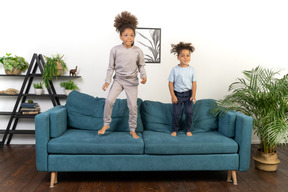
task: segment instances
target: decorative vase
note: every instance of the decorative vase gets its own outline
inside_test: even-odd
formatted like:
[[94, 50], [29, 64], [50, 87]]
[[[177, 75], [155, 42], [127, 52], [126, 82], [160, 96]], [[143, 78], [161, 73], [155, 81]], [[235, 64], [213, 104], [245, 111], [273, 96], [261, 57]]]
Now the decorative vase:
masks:
[[68, 96], [70, 93], [71, 92], [74, 90], [69, 90], [65, 89], [65, 94]]
[[5, 70], [5, 73], [8, 75], [16, 75], [20, 74], [21, 70], [16, 68], [12, 68], [14, 69], [12, 71], [8, 70]]
[[259, 149], [258, 149], [255, 156], [253, 158], [255, 163], [255, 167], [260, 170], [272, 172], [270, 171], [276, 171], [280, 162], [280, 159], [279, 161], [278, 156], [276, 150], [275, 153], [264, 153]]
[[42, 89], [40, 89], [34, 88], [35, 92], [36, 95], [40, 95], [43, 94], [44, 90]]
[[62, 76], [63, 72], [63, 68], [60, 62], [57, 62], [57, 67], [56, 67], [58, 72], [58, 76]]

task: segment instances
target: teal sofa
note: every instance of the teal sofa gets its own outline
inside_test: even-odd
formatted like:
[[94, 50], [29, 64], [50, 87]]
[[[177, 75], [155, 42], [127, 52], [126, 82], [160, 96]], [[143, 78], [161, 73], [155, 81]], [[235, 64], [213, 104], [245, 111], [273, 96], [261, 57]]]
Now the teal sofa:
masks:
[[65, 106], [57, 106], [40, 114], [35, 117], [36, 147], [36, 158], [37, 170], [45, 172], [51, 172], [50, 188], [57, 182], [57, 172], [118, 171], [174, 171], [213, 170], [228, 170], [227, 181], [231, 181], [232, 174], [233, 183], [237, 185], [236, 171], [245, 171], [249, 169], [252, 126], [252, 118], [237, 112], [231, 111], [220, 117], [213, 117], [210, 113], [211, 104], [212, 100], [198, 100], [194, 106], [194, 114], [192, 128], [193, 136], [188, 137], [183, 130], [185, 117], [183, 112], [180, 124], [182, 128], [176, 137], [171, 136], [172, 126], [172, 105], [153, 101], [143, 101], [138, 98], [138, 115], [136, 132], [141, 137], [135, 140], [129, 133], [128, 120], [129, 112], [126, 99], [117, 99], [113, 108], [111, 125], [104, 135], [98, 135], [97, 131], [103, 126], [103, 112], [105, 99], [94, 97], [73, 90], [69, 95]]

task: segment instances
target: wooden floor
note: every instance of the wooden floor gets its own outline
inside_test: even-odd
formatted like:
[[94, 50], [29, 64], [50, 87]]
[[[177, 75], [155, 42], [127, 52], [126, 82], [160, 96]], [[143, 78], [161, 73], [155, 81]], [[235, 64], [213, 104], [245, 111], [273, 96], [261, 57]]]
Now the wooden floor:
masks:
[[[178, 172], [106, 172], [84, 172], [58, 173], [58, 183], [54, 189], [49, 189], [50, 174], [45, 172], [37, 172], [35, 165], [35, 145], [9, 145], [0, 150], [0, 191], [3, 192], [43, 192], [47, 191], [60, 192], [88, 192], [92, 191], [103, 192], [186, 192], [208, 192], [212, 191], [219, 192], [239, 191], [248, 192], [264, 192], [288, 192], [288, 147], [279, 147], [277, 150], [281, 161], [277, 172], [265, 172], [255, 169], [253, 160], [251, 160], [249, 172], [237, 172], [238, 185], [236, 186], [230, 183], [226, 183], [226, 171], [200, 171]], [[252, 145], [251, 154], [253, 155], [258, 145]]]

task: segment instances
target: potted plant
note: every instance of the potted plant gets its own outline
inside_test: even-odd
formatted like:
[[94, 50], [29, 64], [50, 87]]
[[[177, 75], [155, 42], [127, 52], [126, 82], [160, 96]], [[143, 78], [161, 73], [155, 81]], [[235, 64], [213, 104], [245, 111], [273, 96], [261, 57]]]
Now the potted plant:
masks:
[[23, 57], [16, 56], [15, 54], [15, 57], [10, 56], [13, 54], [9, 53], [10, 54], [6, 53], [6, 56], [1, 57], [0, 60], [0, 64], [1, 62], [4, 66], [5, 73], [9, 75], [16, 75], [20, 74], [21, 71], [24, 72], [28, 69], [29, 64], [27, 63]]
[[62, 82], [60, 83], [60, 87], [64, 88], [65, 90], [65, 94], [68, 96], [70, 92], [74, 90], [78, 90], [79, 89], [77, 85], [77, 83], [76, 85], [73, 81], [69, 80], [71, 81]]
[[43, 94], [44, 90], [43, 89], [43, 83], [41, 82], [39, 83], [33, 83], [34, 90], [36, 95], [40, 95]]
[[67, 69], [67, 65], [66, 64], [62, 59], [64, 55], [61, 58], [59, 53], [55, 56], [49, 57], [44, 56], [46, 60], [46, 62], [44, 66], [43, 77], [43, 81], [46, 88], [48, 89], [50, 85], [49, 86], [49, 82], [53, 80], [53, 78], [63, 74]]
[[253, 119], [253, 127], [254, 133], [260, 138], [260, 147], [254, 157], [256, 168], [266, 171], [276, 171], [279, 161], [276, 149], [277, 146], [286, 144], [288, 137], [287, 133], [288, 131], [288, 73], [281, 78], [276, 78], [280, 71], [275, 71], [258, 66], [250, 71], [243, 71], [245, 78], [240, 78], [229, 86], [229, 91], [233, 92], [222, 100], [217, 101], [218, 107], [218, 115], [228, 110], [233, 110], [241, 112], [252, 117]]

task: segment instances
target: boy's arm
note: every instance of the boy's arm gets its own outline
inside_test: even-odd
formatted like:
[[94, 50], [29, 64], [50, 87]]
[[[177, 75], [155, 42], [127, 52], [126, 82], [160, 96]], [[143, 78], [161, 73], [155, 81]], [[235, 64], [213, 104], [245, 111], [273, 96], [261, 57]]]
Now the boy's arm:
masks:
[[174, 83], [169, 81], [169, 85], [168, 83], [170, 93], [171, 95], [172, 103], [177, 103], [178, 101], [178, 100], [174, 92]]
[[189, 99], [194, 101], [193, 102], [195, 105], [196, 101], [196, 95], [197, 85], [196, 81], [193, 81], [192, 84], [192, 97]]

